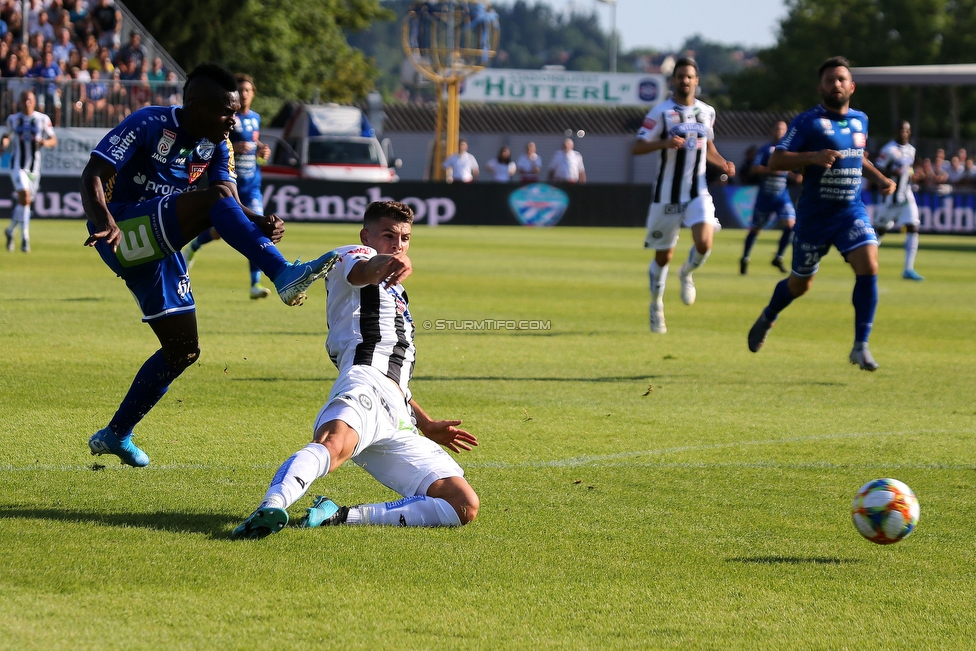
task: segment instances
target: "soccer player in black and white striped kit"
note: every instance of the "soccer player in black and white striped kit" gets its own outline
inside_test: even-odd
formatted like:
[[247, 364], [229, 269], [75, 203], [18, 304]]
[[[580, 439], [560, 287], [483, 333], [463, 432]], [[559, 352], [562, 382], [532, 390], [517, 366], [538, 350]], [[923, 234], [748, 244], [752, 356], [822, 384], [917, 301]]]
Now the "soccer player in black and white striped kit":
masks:
[[694, 97], [699, 81], [697, 62], [689, 58], [681, 58], [676, 62], [671, 78], [674, 95], [651, 109], [645, 118], [632, 151], [635, 156], [661, 151], [660, 169], [648, 215], [645, 248], [653, 248], [657, 252], [649, 268], [651, 298], [650, 313], [650, 329], [657, 334], [667, 332], [663, 308], [663, 296], [669, 264], [676, 246], [681, 225], [691, 228], [694, 244], [680, 272], [682, 301], [688, 306], [695, 302], [697, 292], [691, 274], [702, 266], [710, 253], [714, 231], [720, 228], [705, 180], [706, 161], [718, 167], [730, 178], [735, 174], [735, 165], [720, 155], [714, 144], [715, 109]]
[[20, 96], [20, 112], [11, 115], [7, 118], [5, 130], [0, 138], [0, 149], [11, 148], [11, 178], [17, 199], [10, 226], [5, 230], [6, 246], [8, 251], [14, 251], [14, 231], [17, 226], [21, 226], [22, 242], [21, 250], [26, 253], [30, 251], [29, 227], [30, 223], [31, 204], [39, 187], [41, 164], [41, 147], [55, 147], [58, 141], [50, 119], [46, 114], [35, 111], [36, 101], [34, 93], [30, 91], [23, 91]]
[[327, 280], [329, 333], [325, 347], [340, 373], [315, 423], [312, 442], [291, 456], [277, 471], [259, 507], [231, 534], [234, 539], [258, 539], [280, 531], [288, 522], [287, 508], [300, 499], [314, 482], [350, 459], [403, 498], [392, 502], [341, 507], [326, 497], [318, 497], [298, 526], [306, 527], [333, 525], [459, 526], [475, 519], [479, 506], [478, 496], [463, 476], [463, 470], [441, 446], [457, 452], [478, 444], [474, 436], [458, 427], [460, 420], [432, 420], [414, 400], [408, 385], [415, 361], [414, 328], [406, 292], [400, 283], [412, 272], [408, 251], [413, 217], [412, 210], [400, 202], [374, 202], [366, 209], [360, 244], [337, 248], [341, 258]]

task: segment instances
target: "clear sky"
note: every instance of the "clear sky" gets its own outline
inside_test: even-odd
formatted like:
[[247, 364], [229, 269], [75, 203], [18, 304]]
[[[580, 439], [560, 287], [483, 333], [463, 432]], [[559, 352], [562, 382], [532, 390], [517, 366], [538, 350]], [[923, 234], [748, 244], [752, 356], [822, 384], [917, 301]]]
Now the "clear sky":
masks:
[[[775, 43], [779, 21], [786, 15], [785, 0], [617, 0], [616, 22], [623, 49], [628, 50], [637, 47], [652, 47], [659, 50], [679, 47], [688, 36], [699, 33], [708, 40], [731, 45], [736, 44], [747, 46], [769, 46]], [[586, 12], [595, 9], [603, 27], [609, 29], [611, 6], [592, 0], [539, 0], [559, 10], [575, 5]], [[498, 0], [499, 4], [511, 4], [512, 0]], [[537, 0], [528, 0], [531, 5]]]

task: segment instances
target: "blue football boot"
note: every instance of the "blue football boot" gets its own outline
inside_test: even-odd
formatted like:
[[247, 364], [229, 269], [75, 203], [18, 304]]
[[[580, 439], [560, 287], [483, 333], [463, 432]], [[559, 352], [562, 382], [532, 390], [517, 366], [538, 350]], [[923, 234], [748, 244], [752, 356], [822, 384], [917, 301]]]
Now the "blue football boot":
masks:
[[130, 434], [120, 438], [107, 426], [92, 435], [88, 442], [92, 455], [112, 454], [118, 456], [123, 464], [135, 467], [144, 467], [149, 465], [150, 461], [148, 455], [135, 445]]
[[331, 526], [344, 524], [349, 511], [349, 507], [341, 507], [336, 504], [330, 499], [324, 496], [317, 496], [311, 508], [307, 509], [306, 515], [299, 521], [298, 526], [301, 528], [312, 528], [322, 526]]
[[299, 261], [288, 265], [273, 281], [276, 289], [282, 301], [286, 304], [292, 306], [302, 305], [306, 297], [305, 291], [316, 281], [326, 276], [339, 260], [339, 254], [334, 251], [330, 251], [312, 262], [303, 263]]

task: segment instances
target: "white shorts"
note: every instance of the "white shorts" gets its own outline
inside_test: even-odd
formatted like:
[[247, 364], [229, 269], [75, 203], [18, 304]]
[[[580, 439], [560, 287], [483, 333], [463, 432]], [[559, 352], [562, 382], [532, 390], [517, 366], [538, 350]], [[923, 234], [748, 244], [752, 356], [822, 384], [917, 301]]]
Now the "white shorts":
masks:
[[351, 459], [382, 484], [404, 496], [424, 495], [431, 484], [440, 479], [463, 476], [463, 471], [454, 459], [437, 443], [420, 435], [412, 422], [409, 409], [397, 385], [372, 367], [354, 366], [336, 380], [327, 403], [316, 418], [313, 431], [330, 420], [342, 420], [356, 431], [360, 438]]
[[916, 226], [920, 225], [919, 213], [914, 194], [909, 194], [907, 199], [904, 203], [886, 202], [877, 205], [873, 221], [873, 227], [888, 230], [897, 227], [912, 225]]
[[15, 192], [24, 191], [29, 191], [32, 197], [37, 193], [39, 186], [40, 174], [36, 174], [25, 169], [12, 169], [10, 172], [12, 182]]
[[715, 208], [710, 194], [703, 193], [689, 202], [681, 204], [651, 203], [647, 219], [647, 231], [645, 239], [645, 248], [650, 248], [656, 250], [666, 250], [674, 248], [678, 241], [680, 226], [690, 227], [702, 223], [712, 224], [716, 232], [722, 228], [715, 216]]

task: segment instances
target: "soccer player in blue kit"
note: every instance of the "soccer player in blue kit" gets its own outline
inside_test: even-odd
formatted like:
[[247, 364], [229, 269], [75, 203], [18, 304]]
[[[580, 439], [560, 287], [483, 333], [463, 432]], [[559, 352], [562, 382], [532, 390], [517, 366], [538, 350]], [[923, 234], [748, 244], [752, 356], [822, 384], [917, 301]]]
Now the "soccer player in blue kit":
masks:
[[[285, 229], [276, 215], [262, 217], [241, 206], [233, 179], [233, 156], [226, 141], [240, 103], [234, 75], [216, 64], [201, 64], [190, 73], [183, 89], [184, 105], [175, 107], [148, 106], [133, 113], [106, 135], [96, 147], [82, 175], [82, 195], [90, 236], [84, 244], [95, 247], [105, 264], [126, 282], [162, 347], [142, 365], [113, 419], [88, 440], [92, 454], [114, 454], [125, 464], [137, 467], [149, 465], [149, 457], [132, 442], [132, 429], [164, 395], [172, 381], [199, 358], [199, 351], [195, 305], [181, 248], [194, 237], [213, 225], [230, 245], [256, 263], [272, 279], [281, 298], [288, 305], [300, 305], [310, 284], [325, 276], [339, 258], [332, 251], [311, 262], [290, 264], [275, 247]], [[205, 191], [197, 189], [199, 180], [206, 173], [209, 186]]]
[[761, 146], [752, 164], [752, 172], [760, 176], [761, 180], [750, 222], [750, 228], [745, 241], [743, 256], [740, 260], [740, 274], [746, 275], [751, 251], [760, 232], [771, 220], [774, 215], [782, 232], [775, 257], [771, 264], [783, 273], [787, 272], [783, 259], [783, 255], [791, 239], [795, 218], [795, 209], [787, 188], [790, 172], [782, 171], [771, 171], [768, 167], [768, 161], [776, 146], [786, 133], [787, 125], [782, 121], [777, 121], [770, 129], [771, 141]]
[[[257, 112], [250, 110], [256, 89], [252, 78], [245, 74], [238, 74], [236, 78], [240, 96], [241, 108], [235, 115], [235, 125], [230, 134], [230, 139], [234, 153], [236, 178], [239, 198], [242, 204], [258, 215], [264, 215], [264, 211], [259, 160], [267, 158], [270, 152], [269, 146], [259, 140], [261, 118]], [[191, 266], [196, 252], [204, 245], [214, 240], [221, 239], [215, 228], [211, 228], [190, 242], [183, 252], [189, 266]], [[250, 299], [266, 298], [271, 291], [260, 284], [261, 271], [254, 261], [249, 261], [250, 269]]]
[[749, 331], [747, 344], [752, 352], [758, 352], [781, 311], [809, 290], [822, 258], [833, 244], [851, 266], [856, 276], [852, 299], [855, 312], [855, 339], [849, 360], [863, 370], [873, 371], [879, 368], [867, 346], [877, 304], [878, 240], [860, 197], [862, 172], [880, 186], [882, 195], [892, 194], [896, 184], [874, 167], [864, 156], [868, 131], [868, 118], [864, 113], [850, 107], [850, 99], [855, 89], [848, 60], [842, 57], [834, 57], [821, 64], [819, 71], [819, 90], [823, 103], [797, 116], [769, 159], [769, 169], [783, 171], [804, 168], [804, 182], [797, 210], [791, 275], [776, 286], [770, 302]]

